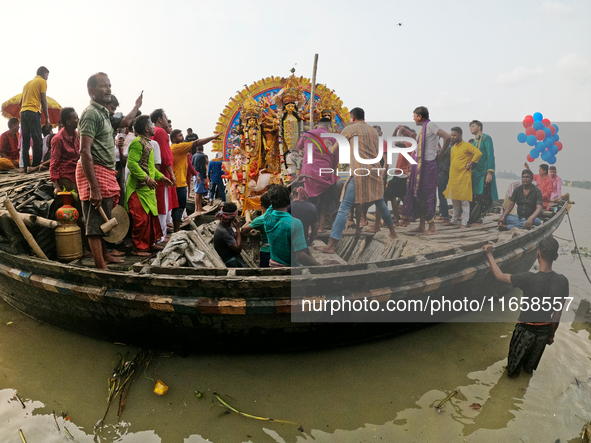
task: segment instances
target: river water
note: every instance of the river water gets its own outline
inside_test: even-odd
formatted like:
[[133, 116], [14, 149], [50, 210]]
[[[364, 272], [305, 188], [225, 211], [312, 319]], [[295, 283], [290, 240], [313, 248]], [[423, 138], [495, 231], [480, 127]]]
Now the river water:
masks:
[[[503, 373], [509, 344], [517, 313], [506, 314], [499, 323], [450, 323], [433, 325], [411, 333], [374, 342], [328, 350], [287, 354], [158, 356], [132, 385], [121, 419], [116, 418], [117, 405], [113, 405], [102, 428], [95, 434], [94, 425], [105, 414], [108, 380], [120, 354], [135, 353], [137, 349], [85, 337], [36, 322], [0, 301], [0, 443], [22, 442], [18, 432], [21, 428], [28, 443], [79, 442], [116, 442], [133, 443], [174, 442], [194, 443], [208, 441], [225, 443], [244, 442], [464, 442], [559, 442], [575, 441], [585, 423], [591, 420], [591, 323], [561, 323], [554, 344], [548, 347], [534, 375], [510, 379]], [[567, 219], [555, 233], [563, 249], [554, 269], [569, 277], [571, 294], [577, 299], [588, 297], [590, 286], [577, 259], [570, 252], [573, 242]], [[591, 224], [590, 191], [568, 188], [575, 203], [571, 216], [579, 247], [591, 246]], [[217, 392], [232, 406], [249, 414], [294, 422], [295, 424], [262, 421], [225, 412], [212, 395]], [[170, 388], [164, 396], [153, 394], [154, 383], [146, 377], [163, 380]], [[438, 412], [434, 406], [456, 388], [459, 392]], [[498, 180], [499, 190], [505, 190], [509, 180]], [[591, 259], [584, 258], [585, 266], [591, 270]], [[202, 391], [200, 399], [194, 391]]]

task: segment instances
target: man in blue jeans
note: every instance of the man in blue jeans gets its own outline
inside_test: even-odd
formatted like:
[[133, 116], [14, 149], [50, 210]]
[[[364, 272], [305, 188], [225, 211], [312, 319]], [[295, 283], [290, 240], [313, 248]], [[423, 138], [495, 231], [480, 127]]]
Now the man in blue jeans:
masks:
[[30, 165], [29, 151], [31, 140], [33, 140], [33, 159], [32, 166], [37, 166], [41, 163], [43, 142], [41, 128], [41, 111], [45, 115], [46, 125], [50, 124], [49, 120], [48, 107], [46, 98], [47, 82], [49, 71], [46, 67], [42, 66], [38, 68], [36, 77], [30, 81], [24, 86], [19, 105], [22, 134], [22, 155], [24, 172], [27, 172]]
[[[392, 217], [383, 199], [384, 191], [384, 184], [383, 175], [387, 171], [378, 163], [382, 156], [382, 150], [379, 144], [379, 137], [376, 129], [366, 123], [364, 110], [360, 108], [355, 108], [350, 111], [350, 120], [352, 124], [346, 127], [341, 134], [349, 140], [350, 158], [350, 169], [351, 175], [346, 183], [344, 193], [331, 233], [329, 241], [326, 246], [315, 248], [325, 253], [335, 253], [336, 246], [341, 238], [344, 229], [351, 209], [355, 204], [361, 204], [365, 203], [374, 204], [381, 215], [385, 225], [389, 230], [391, 239], [397, 238]], [[354, 143], [352, 142], [354, 137], [358, 137], [359, 144], [357, 156], [364, 160], [375, 159], [375, 163], [371, 164], [360, 163], [353, 150]], [[348, 147], [340, 147], [341, 150]]]
[[[541, 220], [537, 218], [543, 209], [543, 198], [542, 193], [538, 187], [533, 184], [533, 173], [528, 169], [522, 170], [522, 185], [516, 187], [511, 195], [509, 203], [498, 221], [498, 228], [502, 231], [510, 230], [514, 228], [526, 229], [528, 230], [541, 224]], [[517, 203], [517, 215], [509, 214]]]

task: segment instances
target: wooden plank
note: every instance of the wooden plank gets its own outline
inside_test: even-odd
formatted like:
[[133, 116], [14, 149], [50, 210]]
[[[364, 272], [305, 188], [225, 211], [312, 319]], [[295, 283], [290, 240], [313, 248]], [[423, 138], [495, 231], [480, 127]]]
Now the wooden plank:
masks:
[[[325, 246], [325, 243], [323, 241], [316, 239], [313, 243], [309, 250], [313, 258], [317, 261], [323, 265], [327, 264], [334, 264], [335, 261], [342, 265], [346, 265], [348, 263], [342, 259], [339, 255], [335, 254], [327, 254], [317, 250], [315, 247], [320, 246]], [[334, 263], [327, 263], [332, 262]]]

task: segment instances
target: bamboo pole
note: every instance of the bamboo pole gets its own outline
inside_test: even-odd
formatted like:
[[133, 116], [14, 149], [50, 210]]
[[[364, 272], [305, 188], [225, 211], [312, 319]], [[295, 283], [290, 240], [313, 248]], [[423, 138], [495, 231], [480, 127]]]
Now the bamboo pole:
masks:
[[[31, 214], [19, 213], [17, 212], [19, 216], [26, 226], [38, 225], [42, 227], [49, 228], [53, 229], [58, 227], [62, 224], [57, 221], [48, 219]], [[4, 210], [0, 210], [0, 217], [6, 216], [11, 217], [10, 213]]]
[[201, 249], [216, 268], [226, 268], [226, 266], [213, 247], [213, 246], [208, 245], [200, 233], [196, 225], [193, 220], [190, 220], [190, 224], [193, 232], [195, 233], [193, 237], [196, 241], [198, 248]]
[[38, 257], [43, 259], [48, 260], [47, 256], [43, 252], [31, 234], [18, 214], [12, 203], [8, 197], [5, 196], [4, 205], [9, 212], [25, 239], [31, 247]]
[[313, 71], [311, 89], [311, 94], [310, 101], [311, 99], [310, 114], [310, 130], [314, 129], [314, 123], [313, 116], [315, 96], [316, 82], [316, 78], [318, 58], [318, 54], [315, 54], [314, 59]]

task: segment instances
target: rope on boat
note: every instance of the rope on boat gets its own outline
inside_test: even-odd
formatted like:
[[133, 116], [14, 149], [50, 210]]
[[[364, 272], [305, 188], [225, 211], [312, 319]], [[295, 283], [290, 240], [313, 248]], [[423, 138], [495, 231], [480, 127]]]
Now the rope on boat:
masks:
[[587, 280], [591, 283], [591, 280], [588, 274], [582, 259], [576, 240], [575, 236], [570, 217], [569, 211], [566, 212], [569, 223], [569, 224], [575, 245], [575, 252], [576, 250], [578, 257], [579, 255], [580, 262]]

